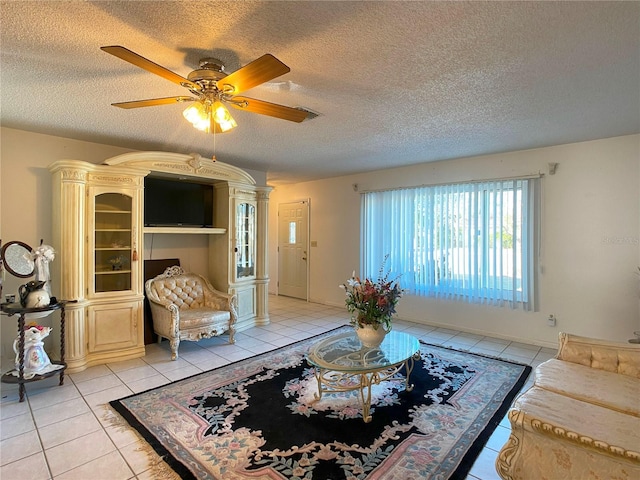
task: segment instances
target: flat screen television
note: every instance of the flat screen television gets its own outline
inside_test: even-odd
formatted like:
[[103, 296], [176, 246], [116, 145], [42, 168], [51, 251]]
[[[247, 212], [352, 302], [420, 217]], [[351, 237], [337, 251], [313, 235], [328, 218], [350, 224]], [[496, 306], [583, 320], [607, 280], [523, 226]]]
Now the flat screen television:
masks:
[[213, 209], [214, 187], [210, 184], [202, 184], [189, 181], [152, 177], [145, 177], [144, 188], [144, 225], [150, 227], [213, 227]]

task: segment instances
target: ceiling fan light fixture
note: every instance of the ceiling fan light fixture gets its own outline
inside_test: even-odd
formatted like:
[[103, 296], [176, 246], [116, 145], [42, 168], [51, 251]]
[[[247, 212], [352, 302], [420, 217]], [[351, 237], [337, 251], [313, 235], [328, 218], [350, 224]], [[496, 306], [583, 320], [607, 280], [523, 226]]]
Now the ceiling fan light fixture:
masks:
[[236, 127], [238, 125], [232, 117], [230, 121], [222, 122], [217, 122], [220, 128], [220, 129], [223, 133], [228, 131]]
[[208, 121], [208, 114], [204, 105], [200, 102], [195, 102], [184, 110], [183, 113], [184, 118], [188, 120], [195, 128], [201, 129], [197, 125], [202, 123]]
[[208, 102], [199, 101], [194, 103], [183, 111], [183, 116], [197, 129], [204, 132], [210, 133], [214, 132], [213, 121], [219, 126], [219, 132], [226, 132], [237, 126], [236, 122], [230, 114], [226, 107], [217, 99], [211, 106]]
[[219, 125], [223, 133], [237, 126], [237, 124], [226, 107], [218, 100], [216, 100], [213, 105], [213, 118], [215, 122]]
[[183, 111], [183, 116], [192, 124], [194, 128], [207, 133], [210, 131], [209, 107], [202, 102], [199, 101], [194, 103]]
[[212, 131], [209, 119], [205, 118], [206, 119], [200, 119], [195, 123], [193, 123], [193, 126], [197, 129], [201, 131], [206, 133], [210, 133]]

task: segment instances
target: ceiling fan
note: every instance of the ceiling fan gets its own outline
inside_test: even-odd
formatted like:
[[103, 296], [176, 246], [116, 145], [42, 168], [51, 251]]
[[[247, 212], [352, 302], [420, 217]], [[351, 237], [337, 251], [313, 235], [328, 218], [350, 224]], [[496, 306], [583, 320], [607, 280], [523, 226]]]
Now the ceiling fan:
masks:
[[221, 61], [214, 58], [200, 59], [199, 68], [189, 73], [186, 78], [171, 71], [145, 58], [122, 46], [103, 46], [102, 50], [134, 65], [187, 88], [192, 96], [178, 96], [114, 103], [113, 106], [126, 109], [186, 102], [195, 102], [182, 113], [197, 129], [210, 133], [223, 133], [237, 126], [237, 124], [225, 106], [225, 104], [238, 109], [300, 123], [307, 118], [308, 112], [300, 108], [294, 108], [237, 95], [242, 92], [289, 72], [290, 68], [272, 55], [266, 54], [232, 73], [227, 74]]

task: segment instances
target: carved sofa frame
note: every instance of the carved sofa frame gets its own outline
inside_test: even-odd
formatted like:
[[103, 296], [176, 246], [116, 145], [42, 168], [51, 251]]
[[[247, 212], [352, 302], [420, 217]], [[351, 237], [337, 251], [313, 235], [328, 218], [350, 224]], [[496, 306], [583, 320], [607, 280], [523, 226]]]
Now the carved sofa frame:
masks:
[[511, 429], [510, 437], [500, 451], [496, 461], [496, 468], [500, 477], [506, 480], [571, 479], [640, 479], [640, 346], [606, 341], [559, 333], [559, 351], [555, 357], [541, 364], [536, 368], [533, 386], [519, 396], [508, 413]]
[[148, 280], [145, 284], [145, 290], [151, 308], [154, 332], [159, 336], [159, 342], [164, 338], [169, 339], [173, 360], [178, 359], [178, 348], [181, 340], [195, 341], [220, 335], [227, 332], [229, 336], [229, 343], [234, 343], [235, 326], [237, 319], [237, 301], [235, 296], [218, 291], [203, 276], [193, 273], [187, 273], [178, 265], [166, 269], [164, 273]]

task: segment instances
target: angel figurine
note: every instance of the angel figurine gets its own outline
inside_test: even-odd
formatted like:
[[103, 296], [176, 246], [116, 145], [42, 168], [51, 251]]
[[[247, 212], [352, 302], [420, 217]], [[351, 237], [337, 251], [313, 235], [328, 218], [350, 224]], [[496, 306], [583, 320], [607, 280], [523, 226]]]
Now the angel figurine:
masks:
[[35, 249], [30, 255], [30, 260], [34, 265], [35, 281], [42, 281], [46, 282], [43, 288], [51, 297], [50, 275], [49, 262], [54, 261], [55, 255], [54, 248], [48, 245], [43, 245], [41, 240], [40, 246]]

